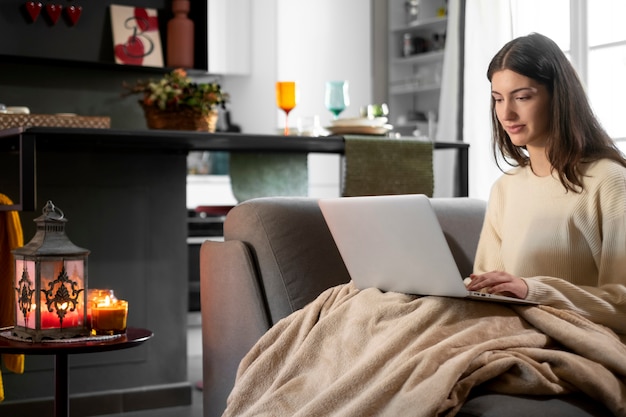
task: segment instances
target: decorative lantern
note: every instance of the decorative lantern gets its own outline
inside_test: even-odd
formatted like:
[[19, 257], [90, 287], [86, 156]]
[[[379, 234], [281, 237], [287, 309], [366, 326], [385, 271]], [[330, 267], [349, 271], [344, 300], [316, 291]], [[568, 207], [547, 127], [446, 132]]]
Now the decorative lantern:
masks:
[[90, 324], [87, 319], [87, 259], [89, 250], [78, 247], [69, 240], [65, 233], [65, 220], [63, 212], [49, 200], [42, 211], [43, 215], [35, 219], [37, 225], [35, 237], [25, 245], [12, 251], [15, 258], [16, 319], [13, 331], [16, 336], [38, 342], [44, 339], [60, 339], [90, 335]]

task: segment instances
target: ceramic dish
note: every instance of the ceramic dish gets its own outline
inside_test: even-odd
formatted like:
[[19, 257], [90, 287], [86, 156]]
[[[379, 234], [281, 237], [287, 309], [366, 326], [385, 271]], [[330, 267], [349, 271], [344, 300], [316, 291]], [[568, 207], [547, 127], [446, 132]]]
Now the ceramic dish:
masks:
[[347, 118], [332, 120], [331, 125], [336, 127], [343, 126], [349, 126], [353, 127], [355, 126], [380, 127], [386, 124], [388, 120], [386, 117], [366, 118], [361, 117], [357, 118]]
[[332, 134], [338, 135], [347, 134], [354, 134], [377, 135], [384, 135], [393, 129], [393, 125], [386, 124], [381, 126], [329, 126], [324, 128]]

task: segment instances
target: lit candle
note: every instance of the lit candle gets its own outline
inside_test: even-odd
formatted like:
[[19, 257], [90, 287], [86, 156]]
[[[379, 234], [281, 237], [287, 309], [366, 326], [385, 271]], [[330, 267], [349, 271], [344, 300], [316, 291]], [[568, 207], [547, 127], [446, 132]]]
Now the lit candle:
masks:
[[128, 303], [124, 300], [115, 300], [106, 295], [105, 299], [99, 302], [92, 303], [91, 313], [92, 327], [92, 333], [99, 335], [105, 335], [120, 334], [126, 331], [127, 324]]
[[[48, 311], [46, 307], [42, 307], [41, 312], [41, 329], [60, 328], [61, 326], [60, 321], [58, 316], [56, 312], [52, 310], [52, 312]], [[65, 325], [65, 320], [64, 323]]]
[[[41, 329], [62, 328], [66, 328], [80, 326], [82, 325], [82, 316], [76, 308], [74, 311], [68, 309], [68, 303], [64, 303], [58, 307], [58, 310], [49, 311], [46, 305], [42, 303], [41, 310]], [[62, 312], [65, 309], [65, 314], [61, 322], [58, 312]]]
[[117, 299], [115, 295], [113, 290], [107, 289], [88, 289], [88, 309], [87, 311], [88, 319], [91, 323], [91, 311], [95, 306], [100, 305], [108, 305], [117, 302]]

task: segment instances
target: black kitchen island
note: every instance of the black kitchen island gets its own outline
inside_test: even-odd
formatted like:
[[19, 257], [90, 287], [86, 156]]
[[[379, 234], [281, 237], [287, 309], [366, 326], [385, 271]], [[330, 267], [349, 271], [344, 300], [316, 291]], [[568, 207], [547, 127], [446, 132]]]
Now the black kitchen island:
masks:
[[[73, 414], [82, 415], [81, 410], [101, 409], [104, 413], [191, 404], [191, 387], [187, 379], [186, 328], [188, 293], [188, 263], [186, 190], [187, 154], [193, 151], [326, 153], [343, 154], [345, 140], [340, 136], [318, 138], [244, 134], [177, 131], [125, 131], [108, 129], [56, 128], [37, 127], [0, 130], [0, 192], [12, 198], [16, 204], [0, 210], [19, 209], [26, 243], [35, 235], [34, 218], [39, 216], [46, 201], [51, 200], [63, 210], [68, 220], [66, 234], [78, 246], [90, 249], [88, 288], [113, 288], [117, 296], [129, 301], [129, 326], [152, 329], [154, 337], [150, 343], [128, 351], [79, 355], [71, 360], [70, 390]], [[0, 414], [13, 415], [10, 411], [18, 409], [27, 415], [42, 405], [52, 407], [53, 391], [47, 382], [53, 375], [53, 360], [42, 356], [28, 356], [24, 376], [3, 372], [7, 400], [0, 404]], [[459, 196], [467, 195], [467, 144], [438, 142], [434, 149], [458, 149], [458, 176]]]

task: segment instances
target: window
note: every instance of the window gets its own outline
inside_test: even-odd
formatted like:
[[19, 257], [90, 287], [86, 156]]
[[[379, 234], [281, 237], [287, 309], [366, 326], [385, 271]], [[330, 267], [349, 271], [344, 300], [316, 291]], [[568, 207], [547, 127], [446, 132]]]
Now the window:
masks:
[[626, 3], [622, 0], [596, 0], [587, 2], [588, 12], [587, 28], [588, 32], [588, 91], [594, 110], [610, 135], [618, 141], [626, 141], [626, 125], [622, 122], [626, 116], [626, 106], [623, 99], [626, 93], [626, 25], [622, 22], [626, 16]]
[[586, 87], [593, 110], [609, 134], [626, 150], [626, 124], [622, 123], [626, 115], [626, 105], [623, 100], [626, 95], [626, 25], [622, 22], [626, 17], [626, 2], [622, 0], [537, 0], [511, 0], [513, 37], [527, 34], [531, 32], [539, 32], [553, 39], [566, 53], [573, 63]]
[[465, 40], [463, 128], [463, 137], [472, 147], [470, 154], [470, 196], [487, 200], [492, 184], [502, 173], [490, 163], [485, 163], [485, 155], [491, 152], [486, 138], [491, 138], [491, 127], [488, 117], [488, 87], [484, 78], [485, 69], [493, 56], [506, 41], [533, 32], [541, 33], [551, 38], [561, 47], [577, 70], [589, 96], [591, 105], [601, 123], [622, 150], [626, 152], [626, 116], [626, 104], [623, 99], [626, 95], [626, 25], [621, 21], [626, 20], [626, 0], [474, 0], [465, 8]]

